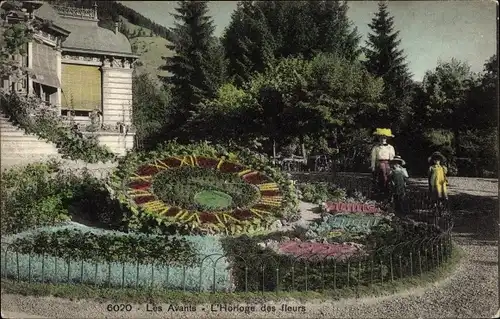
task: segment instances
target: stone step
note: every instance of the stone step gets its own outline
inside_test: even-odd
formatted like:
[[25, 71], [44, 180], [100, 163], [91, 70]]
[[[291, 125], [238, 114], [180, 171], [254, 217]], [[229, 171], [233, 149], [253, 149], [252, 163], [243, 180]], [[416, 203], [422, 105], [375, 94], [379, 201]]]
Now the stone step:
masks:
[[58, 153], [57, 148], [52, 145], [48, 144], [42, 144], [38, 145], [34, 144], [35, 143], [29, 145], [29, 147], [28, 148], [26, 144], [22, 145], [17, 144], [4, 145], [3, 142], [0, 148], [2, 154], [17, 153], [15, 154], [34, 153]]
[[16, 140], [20, 138], [39, 138], [35, 135], [31, 134], [26, 134], [25, 131], [21, 130], [1, 130], [1, 138], [4, 139], [9, 139]]
[[22, 131], [22, 130], [16, 127], [12, 126], [0, 126], [0, 133], [9, 132], [13, 132]]

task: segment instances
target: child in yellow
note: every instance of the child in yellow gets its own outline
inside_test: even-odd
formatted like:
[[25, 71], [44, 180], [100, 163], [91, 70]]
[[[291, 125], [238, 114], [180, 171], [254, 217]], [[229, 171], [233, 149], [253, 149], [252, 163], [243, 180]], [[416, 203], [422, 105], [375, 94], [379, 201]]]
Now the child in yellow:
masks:
[[429, 158], [429, 162], [431, 165], [429, 168], [428, 175], [429, 191], [431, 196], [431, 200], [435, 203], [441, 201], [448, 200], [447, 187], [448, 182], [447, 179], [447, 167], [443, 165], [446, 160], [444, 156], [439, 152], [435, 152]]

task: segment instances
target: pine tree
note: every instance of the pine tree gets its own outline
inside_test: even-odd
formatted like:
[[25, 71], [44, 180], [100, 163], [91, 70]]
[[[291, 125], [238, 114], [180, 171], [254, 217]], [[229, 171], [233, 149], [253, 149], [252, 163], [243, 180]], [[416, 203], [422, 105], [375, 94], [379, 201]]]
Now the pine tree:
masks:
[[228, 71], [233, 80], [236, 85], [241, 87], [250, 77], [255, 72], [262, 72], [273, 56], [274, 40], [268, 29], [265, 18], [259, 7], [250, 2], [239, 2], [228, 27], [226, 29], [222, 41], [228, 61]]
[[391, 15], [390, 17], [386, 2], [379, 2], [379, 9], [369, 26], [373, 32], [368, 35], [367, 47], [365, 49], [367, 70], [375, 76], [383, 78], [385, 86], [384, 93], [384, 101], [388, 106], [387, 114], [385, 114], [383, 121], [388, 126], [390, 122], [396, 131], [403, 126], [408, 117], [412, 83], [411, 78], [411, 74], [405, 61], [406, 57], [403, 50], [399, 48], [401, 41], [399, 38], [399, 31], [394, 31], [394, 19]]
[[316, 41], [313, 46], [317, 52], [321, 52], [334, 53], [353, 62], [358, 59], [361, 52], [359, 45], [361, 37], [358, 33], [357, 29], [349, 19], [347, 13], [349, 8], [347, 2], [341, 1], [309, 1], [308, 6], [309, 14], [314, 17], [314, 22], [317, 32]]
[[175, 52], [175, 56], [162, 58], [167, 62], [161, 69], [170, 72], [169, 76], [163, 78], [164, 84], [172, 88], [173, 101], [178, 111], [178, 124], [182, 125], [199, 106], [202, 99], [215, 97], [218, 83], [214, 83], [213, 79], [218, 77], [209, 72], [214, 69], [210, 64], [214, 38], [212, 37], [215, 28], [211, 17], [207, 16], [208, 9], [206, 1], [180, 1], [176, 10], [177, 14], [173, 14], [176, 21], [175, 27], [171, 29], [168, 48]]

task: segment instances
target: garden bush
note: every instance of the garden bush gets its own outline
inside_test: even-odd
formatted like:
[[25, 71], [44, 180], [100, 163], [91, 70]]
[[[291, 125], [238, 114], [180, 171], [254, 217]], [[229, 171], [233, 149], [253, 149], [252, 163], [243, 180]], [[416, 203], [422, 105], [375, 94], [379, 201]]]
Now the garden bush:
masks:
[[62, 172], [58, 172], [59, 168], [57, 163], [39, 163], [31, 164], [21, 168], [13, 168], [5, 170], [2, 175], [1, 196], [2, 205], [1, 216], [1, 226], [2, 234], [13, 233], [27, 229], [43, 225], [52, 225], [69, 219], [68, 213], [66, 207], [74, 194], [73, 184], [74, 179]]
[[[165, 237], [152, 236], [146, 237], [142, 234], [128, 234], [93, 228], [80, 225], [71, 224], [63, 226], [41, 228], [31, 232], [26, 232], [10, 236], [2, 244], [2, 276], [17, 278], [24, 281], [60, 283], [78, 283], [95, 284], [103, 286], [120, 287], [151, 286], [168, 289], [184, 289], [188, 291], [207, 291], [213, 289], [214, 277], [214, 266], [213, 262], [219, 259], [215, 265], [215, 276], [216, 290], [231, 290], [231, 283], [227, 268], [228, 264], [225, 258], [218, 258], [223, 256], [223, 251], [218, 237], [210, 236], [175, 236], [167, 237], [170, 243], [182, 243], [189, 260], [185, 263], [181, 262], [179, 253], [176, 260], [167, 252], [160, 247], [153, 247], [154, 243], [165, 245], [162, 241]], [[84, 260], [79, 259], [78, 249], [72, 254], [68, 244], [65, 249], [53, 251], [57, 256], [36, 254], [37, 248], [33, 247], [35, 252], [30, 255], [27, 242], [34, 243], [33, 238], [39, 238], [47, 233], [52, 239], [55, 234], [70, 233], [85, 233], [88, 238], [94, 236], [104, 243], [109, 244], [114, 243], [114, 253], [106, 254], [104, 246], [102, 252], [98, 252]], [[155, 254], [140, 258], [139, 263], [134, 259], [136, 255], [130, 242], [142, 237], [142, 243], [148, 243], [150, 252]], [[20, 239], [24, 246], [15, 251], [15, 246], [8, 246], [9, 243], [17, 243]], [[121, 249], [128, 251], [130, 259], [123, 253], [116, 253]], [[138, 249], [140, 254], [145, 255], [146, 249]], [[118, 239], [118, 237], [131, 237], [128, 239]], [[81, 243], [74, 242], [76, 248]], [[129, 248], [125, 248], [125, 244], [129, 244]], [[175, 249], [173, 244], [170, 249]], [[61, 238], [62, 243], [66, 242]]]
[[1, 228], [2, 234], [14, 233], [47, 225], [54, 225], [69, 220], [73, 216], [103, 225], [118, 227], [122, 225], [122, 220], [126, 209], [110, 198], [109, 193], [103, 182], [94, 177], [88, 170], [71, 171], [62, 169], [59, 163], [55, 162], [33, 163], [23, 167], [16, 167], [5, 170], [2, 175], [1, 194], [2, 207], [1, 212]]

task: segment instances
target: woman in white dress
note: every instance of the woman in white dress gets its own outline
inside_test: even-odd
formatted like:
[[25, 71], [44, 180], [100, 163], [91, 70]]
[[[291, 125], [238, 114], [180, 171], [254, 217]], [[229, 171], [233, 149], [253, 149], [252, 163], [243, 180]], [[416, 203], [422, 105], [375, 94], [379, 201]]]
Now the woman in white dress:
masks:
[[371, 157], [371, 169], [373, 176], [373, 180], [375, 188], [375, 193], [383, 199], [389, 199], [389, 184], [390, 162], [395, 156], [395, 150], [392, 145], [388, 144], [387, 139], [390, 137], [394, 137], [390, 129], [384, 128], [377, 128], [373, 135], [378, 136], [379, 143], [372, 148]]

